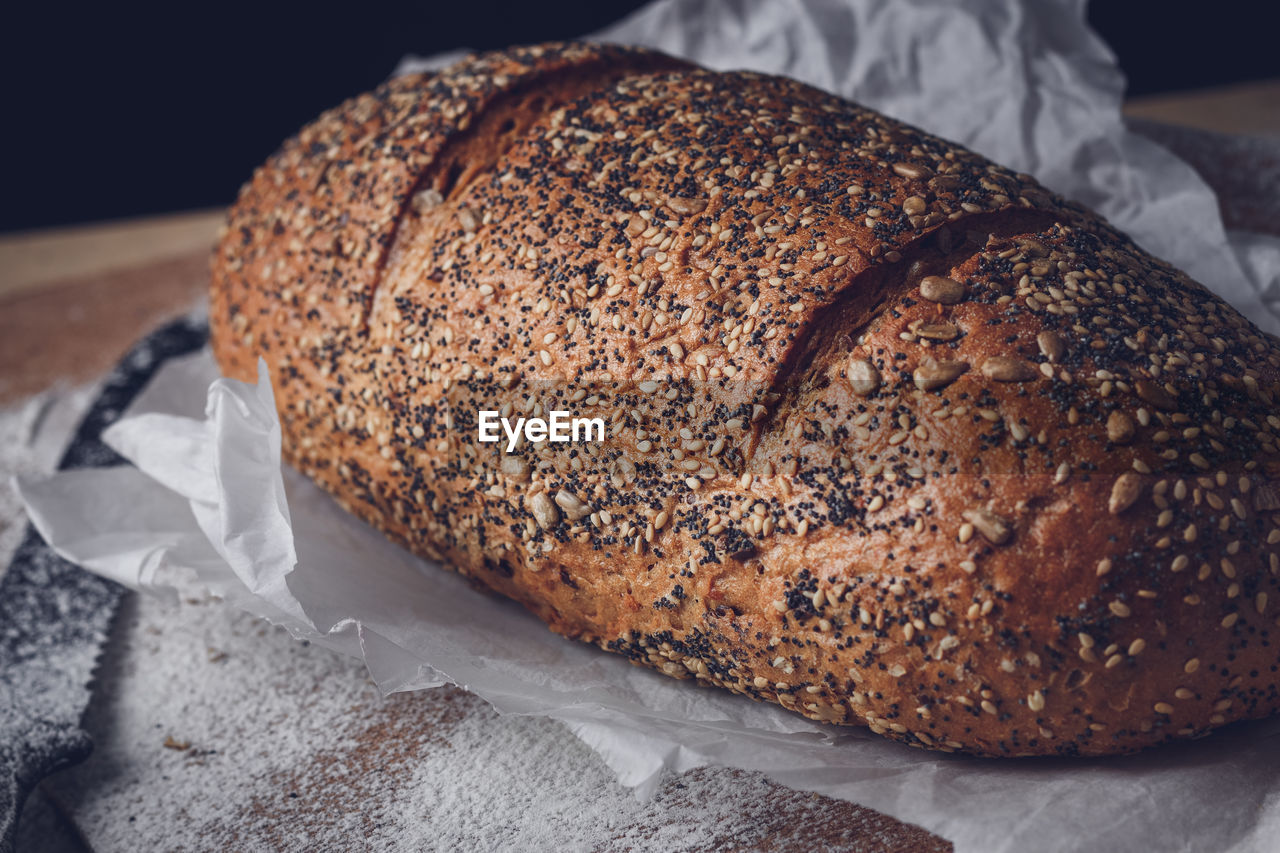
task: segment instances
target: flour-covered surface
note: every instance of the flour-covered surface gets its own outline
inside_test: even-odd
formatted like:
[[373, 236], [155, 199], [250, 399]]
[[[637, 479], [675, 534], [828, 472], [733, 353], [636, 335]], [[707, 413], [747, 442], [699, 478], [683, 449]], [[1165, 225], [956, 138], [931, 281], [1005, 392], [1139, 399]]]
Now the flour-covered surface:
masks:
[[126, 599], [99, 674], [99, 685], [84, 724], [97, 745], [89, 761], [46, 782], [47, 793], [75, 823], [95, 851], [169, 850], [459, 850], [470, 849], [690, 851], [727, 850], [949, 850], [943, 840], [856, 805], [780, 788], [756, 774], [704, 769], [668, 779], [654, 799], [644, 802], [616, 782], [603, 761], [556, 722], [541, 718], [499, 716], [485, 701], [453, 687], [382, 696], [358, 660], [294, 641], [287, 633], [191, 591], [174, 604], [139, 595]]
[[[13, 841], [16, 816], [32, 785], [47, 773], [83, 759], [89, 749], [89, 741], [76, 724], [89, 697], [88, 681], [118, 593], [113, 585], [57, 558], [27, 531], [22, 514], [7, 489], [0, 513], [0, 566], [9, 566], [9, 554], [16, 554], [12, 569], [0, 569], [0, 718], [0, 850]], [[59, 418], [76, 415], [81, 396], [55, 394], [16, 409], [6, 409], [0, 419], [0, 467], [14, 471], [48, 471], [68, 434]]]
[[[51, 772], [84, 760], [92, 744], [79, 725], [88, 700], [90, 680], [121, 594], [121, 587], [59, 558], [19, 516], [7, 521], [7, 529], [17, 525], [24, 531], [0, 581], [0, 851], [13, 843], [19, 810], [34, 785]], [[123, 460], [99, 440], [103, 429], [115, 420], [162, 363], [203, 344], [206, 332], [198, 322], [182, 321], [156, 331], [131, 351], [102, 383], [59, 461], [59, 469], [90, 469], [119, 465]], [[41, 439], [42, 425], [53, 412], [38, 402], [21, 410], [15, 447], [59, 446], [62, 437], [56, 419], [48, 428], [57, 438]], [[37, 451], [29, 464], [38, 465], [46, 463]]]
[[[78, 420], [88, 406], [95, 390], [92, 385], [73, 389], [58, 388], [0, 408], [0, 577], [4, 574], [25, 530], [25, 515], [15, 493], [7, 485], [10, 478], [18, 475], [33, 476], [51, 473]], [[40, 850], [52, 853], [67, 853], [84, 849], [73, 828], [40, 790], [28, 799], [23, 812], [16, 841], [18, 850]]]

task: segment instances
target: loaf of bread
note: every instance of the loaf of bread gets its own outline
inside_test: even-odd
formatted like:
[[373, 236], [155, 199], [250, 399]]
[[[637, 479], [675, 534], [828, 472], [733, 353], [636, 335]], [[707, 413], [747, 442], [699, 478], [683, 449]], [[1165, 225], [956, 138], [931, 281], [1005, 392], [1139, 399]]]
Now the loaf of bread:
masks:
[[[271, 367], [288, 461], [393, 540], [523, 604], [558, 631], [682, 678], [727, 688], [830, 723], [857, 724], [916, 746], [986, 755], [1093, 755], [1125, 752], [1274, 712], [1280, 702], [1280, 479], [1277, 342], [1186, 275], [1151, 257], [1094, 214], [963, 148], [787, 78], [704, 70], [653, 52], [608, 46], [548, 45], [473, 56], [437, 74], [400, 77], [319, 117], [255, 172], [233, 207], [213, 263], [212, 345], [225, 374], [252, 381], [260, 355]], [[480, 442], [481, 412], [532, 417], [558, 411], [604, 422], [603, 440]]]

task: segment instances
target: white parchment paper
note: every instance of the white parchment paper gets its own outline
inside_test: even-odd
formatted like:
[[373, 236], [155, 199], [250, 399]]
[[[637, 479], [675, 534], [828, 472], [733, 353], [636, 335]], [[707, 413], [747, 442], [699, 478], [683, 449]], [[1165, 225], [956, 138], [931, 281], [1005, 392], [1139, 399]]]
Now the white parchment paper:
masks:
[[[764, 771], [784, 784], [854, 801], [921, 825], [955, 842], [958, 850], [1275, 850], [1280, 824], [1280, 720], [1236, 725], [1203, 740], [1107, 760], [983, 760], [919, 752], [854, 729], [824, 728], [781, 709], [657, 675], [602, 652], [558, 638], [518, 606], [475, 592], [462, 580], [411, 556], [345, 513], [300, 475], [280, 467], [280, 433], [268, 382], [252, 386], [219, 378], [207, 352], [168, 364], [105, 439], [136, 467], [63, 473], [48, 481], [19, 483], [19, 490], [43, 536], [64, 556], [134, 588], [163, 591], [173, 575], [188, 571], [234, 604], [288, 627], [295, 635], [364, 659], [378, 685], [391, 692], [455, 683], [479, 693], [503, 712], [546, 715], [562, 720], [640, 794], [653, 790], [663, 772], [713, 763]], [[1213, 195], [1189, 167], [1158, 146], [1126, 132], [1118, 112], [1123, 83], [1107, 48], [1083, 23], [1083, 2], [758, 0], [664, 0], [599, 35], [601, 39], [650, 45], [719, 68], [747, 68], [787, 74], [866, 103], [1033, 174], [1051, 187], [1098, 209], [1150, 250], [1190, 272], [1271, 333], [1280, 329], [1280, 240], [1226, 234]], [[440, 64], [438, 60], [407, 59], [400, 70]]]

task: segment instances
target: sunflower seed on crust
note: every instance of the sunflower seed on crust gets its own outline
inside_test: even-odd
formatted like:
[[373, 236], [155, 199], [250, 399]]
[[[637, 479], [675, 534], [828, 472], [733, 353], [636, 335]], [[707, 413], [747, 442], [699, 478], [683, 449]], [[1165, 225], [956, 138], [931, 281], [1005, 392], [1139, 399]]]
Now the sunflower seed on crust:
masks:
[[920, 296], [929, 301], [942, 304], [955, 304], [961, 302], [965, 297], [966, 290], [964, 285], [960, 282], [944, 276], [926, 276], [920, 281]]
[[1030, 364], [1022, 359], [1006, 356], [992, 356], [985, 360], [981, 368], [983, 375], [992, 380], [1003, 382], [1020, 382], [1033, 380], [1039, 376], [1039, 372]]
[[927, 356], [913, 372], [913, 379], [918, 388], [926, 391], [939, 389], [948, 385], [964, 373], [969, 367], [968, 363], [961, 361], [944, 360], [940, 361]]
[[1114, 481], [1108, 503], [1108, 511], [1115, 516], [1122, 513], [1134, 504], [1140, 496], [1142, 491], [1142, 484], [1139, 475], [1131, 471], [1122, 474]]
[[1011, 522], [999, 515], [984, 508], [976, 508], [963, 511], [961, 516], [990, 542], [995, 545], [1004, 545], [1012, 538], [1013, 526]]

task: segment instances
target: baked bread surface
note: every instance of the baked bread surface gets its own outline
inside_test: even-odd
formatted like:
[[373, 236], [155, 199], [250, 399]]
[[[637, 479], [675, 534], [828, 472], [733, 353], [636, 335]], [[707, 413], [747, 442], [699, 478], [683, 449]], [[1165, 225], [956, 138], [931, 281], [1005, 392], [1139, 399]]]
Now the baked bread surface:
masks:
[[[963, 148], [787, 78], [707, 71], [653, 52], [609, 46], [544, 45], [470, 57], [437, 74], [400, 77], [319, 117], [254, 173], [232, 209], [213, 262], [212, 345], [225, 374], [252, 381], [259, 355], [271, 366], [288, 461], [393, 540], [525, 605], [555, 629], [678, 677], [719, 685], [831, 723], [860, 724], [915, 746], [990, 755], [1120, 753], [1276, 711], [1279, 543], [1277, 343], [1200, 285], [1142, 250], [1094, 214]], [[560, 409], [608, 422], [603, 443], [477, 444], [479, 410], [534, 415]]]

